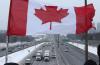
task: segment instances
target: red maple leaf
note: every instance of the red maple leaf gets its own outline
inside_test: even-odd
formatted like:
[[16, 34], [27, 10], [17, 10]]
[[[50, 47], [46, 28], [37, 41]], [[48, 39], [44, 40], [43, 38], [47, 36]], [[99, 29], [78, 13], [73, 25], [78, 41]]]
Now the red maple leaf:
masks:
[[61, 19], [67, 16], [68, 15], [67, 11], [68, 13], [68, 9], [62, 9], [62, 8], [59, 10], [57, 10], [57, 6], [45, 6], [46, 8], [46, 10], [42, 9], [43, 8], [39, 9], [35, 9], [35, 14], [41, 21], [42, 19], [42, 24], [44, 24], [50, 22], [50, 30], [51, 28], [51, 24], [52, 22], [56, 22], [61, 23]]

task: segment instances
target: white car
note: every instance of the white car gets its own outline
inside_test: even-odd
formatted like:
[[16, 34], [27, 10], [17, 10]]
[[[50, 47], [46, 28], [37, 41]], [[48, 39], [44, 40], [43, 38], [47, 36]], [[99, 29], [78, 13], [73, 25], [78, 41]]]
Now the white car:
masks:
[[54, 54], [56, 53], [52, 54], [52, 58], [56, 58], [56, 54]]

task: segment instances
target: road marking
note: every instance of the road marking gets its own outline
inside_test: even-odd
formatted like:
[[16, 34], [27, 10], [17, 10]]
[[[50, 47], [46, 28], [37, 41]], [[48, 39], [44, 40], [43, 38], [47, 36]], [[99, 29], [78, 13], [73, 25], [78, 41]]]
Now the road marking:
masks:
[[[63, 61], [65, 65], [68, 64], [66, 65], [70, 65], [68, 61], [66, 61], [68, 63], [65, 63], [65, 59], [63, 56], [63, 53], [59, 53], [62, 58]], [[60, 51], [63, 51], [61, 48]], [[67, 60], [67, 59], [66, 58], [66, 60]]]
[[59, 63], [57, 53], [57, 49], [55, 50], [56, 54], [55, 52], [56, 56], [57, 65], [59, 65]]

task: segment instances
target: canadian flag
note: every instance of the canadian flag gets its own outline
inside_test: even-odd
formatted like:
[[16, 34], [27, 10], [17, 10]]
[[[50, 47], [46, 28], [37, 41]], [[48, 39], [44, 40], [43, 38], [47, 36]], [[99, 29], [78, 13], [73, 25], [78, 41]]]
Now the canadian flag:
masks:
[[8, 25], [8, 29], [7, 34], [10, 35], [17, 35], [21, 36], [28, 35], [32, 35], [36, 33], [45, 33], [62, 34], [73, 33], [78, 34], [86, 32], [92, 27], [92, 21], [95, 14], [95, 10], [93, 6], [93, 4], [90, 4], [86, 6], [88, 7], [83, 6], [79, 7], [68, 7], [63, 4], [67, 4], [65, 3], [55, 4], [51, 2], [46, 2], [47, 0], [42, 1], [40, 0], [11, 0], [10, 7], [9, 16]]

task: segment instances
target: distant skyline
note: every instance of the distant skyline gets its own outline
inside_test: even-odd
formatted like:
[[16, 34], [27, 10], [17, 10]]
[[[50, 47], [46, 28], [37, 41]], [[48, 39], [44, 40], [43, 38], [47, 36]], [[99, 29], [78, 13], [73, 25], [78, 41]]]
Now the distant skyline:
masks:
[[[6, 30], [7, 29], [7, 26], [8, 25], [7, 22], [8, 22], [9, 4], [11, 3], [9, 2], [10, 0], [2, 0], [0, 1], [0, 21], [1, 23], [0, 23], [0, 30]], [[87, 0], [88, 3], [88, 5], [89, 3], [93, 3], [96, 10], [95, 16], [93, 21], [94, 23], [100, 23], [100, 13], [99, 12], [100, 12], [100, 7], [99, 7], [100, 6], [100, 0]], [[68, 7], [69, 5], [73, 5], [73, 6], [75, 5], [75, 6], [81, 6], [84, 5], [84, 0], [67, 0], [69, 2], [65, 4], [68, 4]], [[48, 3], [51, 3], [51, 1], [54, 1], [54, 3], [53, 4], [55, 4], [55, 3], [57, 4], [60, 3], [60, 0], [46, 0]], [[65, 3], [64, 0], [61, 1], [61, 3]], [[39, 1], [45, 1], [45, 0], [39, 0]], [[37, 0], [38, 1], [38, 0]], [[97, 25], [97, 24], [96, 25]]]

